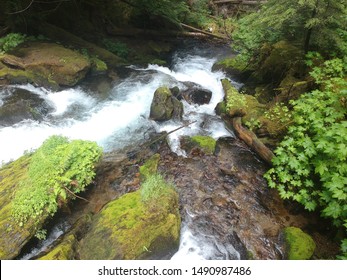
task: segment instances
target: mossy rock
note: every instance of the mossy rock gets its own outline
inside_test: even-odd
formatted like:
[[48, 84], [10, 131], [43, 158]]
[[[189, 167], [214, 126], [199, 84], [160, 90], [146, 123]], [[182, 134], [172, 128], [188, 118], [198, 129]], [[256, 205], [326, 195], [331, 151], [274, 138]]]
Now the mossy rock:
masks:
[[[210, 155], [214, 154], [216, 146], [216, 140], [209, 136], [205, 136], [198, 135], [190, 137], [186, 136], [181, 138], [181, 146], [187, 153], [195, 155], [196, 154], [200, 154], [201, 152], [206, 155]], [[196, 152], [199, 151], [199, 153]]]
[[92, 72], [97, 74], [98, 73], [102, 73], [107, 71], [108, 69], [107, 64], [103, 61], [100, 59], [96, 57], [92, 57], [90, 60], [91, 62]]
[[222, 101], [218, 103], [215, 108], [215, 113], [220, 116], [224, 114], [226, 114], [227, 111], [226, 106], [226, 102], [224, 101]]
[[225, 93], [226, 109], [227, 113], [230, 117], [234, 117], [239, 116], [243, 117], [242, 120], [243, 123], [249, 122], [253, 120], [257, 120], [261, 116], [264, 114], [266, 107], [264, 104], [259, 103], [255, 96], [239, 93], [239, 91], [231, 84], [229, 80], [223, 78], [222, 85]]
[[173, 118], [181, 118], [183, 113], [183, 104], [173, 96], [169, 88], [167, 87], [159, 87], [155, 92], [151, 105], [150, 112], [150, 119], [157, 121], [165, 121], [169, 120]]
[[[14, 220], [12, 214], [13, 202], [13, 198], [18, 187], [21, 181], [23, 181], [27, 176], [28, 167], [31, 160], [31, 155], [26, 155], [0, 168], [0, 174], [0, 259], [13, 259], [19, 254], [23, 246], [33, 237], [36, 232], [36, 228], [34, 226], [32, 220], [22, 226], [21, 226]], [[42, 215], [40, 224], [46, 219], [46, 215]]]
[[140, 189], [135, 192], [126, 194], [118, 199], [107, 204], [95, 217], [92, 223], [90, 230], [81, 241], [79, 253], [81, 259], [142, 259], [161, 251], [179, 247], [180, 219], [178, 205], [178, 198], [177, 193], [173, 191], [171, 195], [169, 195], [155, 201], [163, 207], [159, 207], [160, 211], [155, 211], [142, 202]]
[[139, 169], [141, 177], [142, 182], [143, 181], [151, 175], [155, 174], [157, 172], [158, 164], [160, 160], [160, 154], [155, 154], [149, 158]]
[[307, 260], [311, 258], [315, 250], [316, 245], [314, 241], [311, 236], [303, 232], [300, 228], [292, 227], [286, 227], [283, 232], [287, 250], [287, 259], [292, 260]]
[[191, 140], [195, 143], [199, 145], [204, 152], [205, 154], [209, 154], [210, 155], [214, 153], [216, 146], [216, 140], [213, 138], [209, 136], [204, 136], [199, 135], [191, 137]]
[[251, 74], [255, 69], [249, 64], [243, 60], [242, 60], [240, 55], [238, 55], [233, 57], [225, 58], [217, 62], [213, 65], [212, 70], [215, 71], [221, 70], [225, 72], [231, 76], [234, 77], [238, 78], [242, 80], [246, 80]]
[[76, 51], [71, 50], [57, 44], [50, 43], [28, 42], [30, 43], [23, 44], [11, 54], [3, 55], [0, 59], [2, 64], [6, 66], [0, 70], [0, 77], [8, 80], [13, 83], [16, 83], [21, 81], [35, 83], [42, 86], [49, 86], [55, 88], [58, 86], [73, 86], [85, 77], [91, 66], [90, 61], [84, 56]]

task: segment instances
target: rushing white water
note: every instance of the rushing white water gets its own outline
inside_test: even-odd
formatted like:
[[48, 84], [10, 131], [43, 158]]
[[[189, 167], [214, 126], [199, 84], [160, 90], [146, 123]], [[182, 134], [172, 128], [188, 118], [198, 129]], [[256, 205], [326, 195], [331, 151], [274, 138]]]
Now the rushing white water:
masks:
[[[72, 139], [82, 139], [95, 141], [107, 151], [118, 148], [143, 138], [143, 133], [152, 127], [158, 131], [170, 131], [183, 124], [177, 121], [170, 121], [159, 124], [148, 120], [150, 105], [155, 90], [160, 86], [178, 86], [181, 90], [186, 87], [183, 82], [191, 81], [213, 92], [210, 103], [202, 106], [192, 105], [184, 102], [184, 110], [185, 114], [183, 119], [184, 123], [196, 121], [195, 123], [170, 135], [170, 142], [173, 150], [179, 154], [184, 155], [179, 146], [179, 136], [184, 135], [190, 135], [199, 134], [210, 135], [216, 138], [231, 134], [225, 128], [219, 118], [211, 119], [206, 123], [206, 116], [213, 116], [215, 106], [223, 97], [223, 91], [220, 81], [225, 75], [221, 72], [212, 73], [211, 69], [215, 59], [189, 55], [184, 58], [176, 57], [173, 69], [155, 65], [150, 65], [144, 69], [137, 69], [136, 73], [115, 86], [110, 93], [108, 98], [103, 99], [78, 87], [56, 92], [30, 85], [14, 86], [6, 90], [7, 95], [17, 88], [21, 88], [37, 95], [45, 100], [54, 110], [42, 121], [24, 120], [11, 126], [0, 128], [0, 162], [7, 162], [17, 158], [26, 151], [39, 147], [45, 139], [54, 134], [64, 135]], [[0, 106], [4, 106], [3, 101], [5, 95], [3, 90], [0, 94]]]

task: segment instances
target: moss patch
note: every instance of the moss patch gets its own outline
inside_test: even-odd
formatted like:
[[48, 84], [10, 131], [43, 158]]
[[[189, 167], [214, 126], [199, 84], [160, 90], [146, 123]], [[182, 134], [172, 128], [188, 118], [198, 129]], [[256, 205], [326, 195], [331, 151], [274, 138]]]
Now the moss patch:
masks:
[[264, 114], [266, 106], [259, 103], [257, 99], [253, 96], [247, 94], [243, 94], [239, 93], [237, 89], [231, 84], [229, 80], [223, 78], [222, 82], [223, 88], [225, 93], [226, 107], [227, 112], [230, 117], [239, 116], [243, 116], [242, 122], [244, 123], [257, 119]]
[[[21, 182], [27, 178], [28, 174], [28, 167], [31, 160], [31, 155], [25, 155], [15, 161], [4, 166], [0, 170], [0, 249], [0, 259], [11, 259], [17, 256], [21, 249], [30, 238], [34, 236], [36, 230], [32, 222], [28, 222], [21, 228], [16, 221], [13, 219], [12, 212], [13, 204], [13, 197]], [[41, 222], [45, 219], [45, 215], [39, 218]]]
[[284, 231], [284, 235], [287, 248], [287, 258], [290, 260], [306, 260], [311, 258], [314, 252], [316, 245], [312, 238], [312, 237], [305, 233], [300, 229], [295, 227], [287, 227]]
[[155, 154], [151, 157], [141, 166], [140, 167], [139, 172], [140, 170], [141, 180], [143, 180], [143, 181], [151, 175], [155, 174], [157, 172], [158, 164], [160, 160], [160, 156], [159, 154]]
[[13, 83], [20, 82], [19, 78], [25, 82], [29, 82], [36, 83], [43, 86], [47, 86], [56, 87], [57, 85], [70, 86], [74, 85], [84, 78], [90, 68], [90, 64], [89, 60], [78, 52], [65, 48], [57, 44], [32, 42], [27, 44], [15, 50], [14, 55], [5, 55], [0, 58], [1, 62], [5, 66], [0, 73], [0, 77], [6, 78]]
[[199, 145], [205, 154], [213, 154], [215, 150], [216, 144], [216, 140], [209, 136], [202, 136], [199, 135], [191, 137], [191, 140], [195, 143]]
[[100, 73], [105, 72], [108, 70], [107, 64], [103, 61], [96, 57], [91, 57], [93, 58], [90, 58], [92, 68], [92, 72], [96, 73]]
[[124, 195], [118, 199], [107, 204], [101, 212], [97, 214], [92, 224], [91, 229], [81, 242], [80, 251], [79, 251], [81, 259], [140, 259], [154, 250], [156, 240], [163, 238], [169, 241], [165, 244], [170, 244], [171, 247], [178, 246], [180, 227], [180, 222], [178, 206], [178, 198], [177, 193], [173, 192], [171, 196], [166, 196], [156, 201], [166, 207], [160, 207], [161, 211], [150, 211], [148, 207], [142, 202], [140, 190], [138, 191]]

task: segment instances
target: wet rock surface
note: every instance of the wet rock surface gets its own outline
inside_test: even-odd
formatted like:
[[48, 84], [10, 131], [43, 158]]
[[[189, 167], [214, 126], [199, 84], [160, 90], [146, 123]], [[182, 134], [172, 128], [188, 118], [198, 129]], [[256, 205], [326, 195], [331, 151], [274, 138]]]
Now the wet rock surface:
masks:
[[[106, 154], [99, 166], [94, 186], [82, 195], [90, 202], [78, 200], [68, 209], [63, 210], [60, 215], [70, 226], [65, 238], [61, 238], [45, 249], [45, 255], [49, 254], [50, 250], [57, 250], [59, 241], [65, 242], [71, 233], [79, 232], [73, 238], [76, 249], [88, 234], [93, 216], [98, 214], [107, 203], [121, 197], [125, 194], [134, 192], [140, 188], [140, 180], [139, 167], [148, 159], [156, 153], [160, 154], [160, 160], [158, 166], [159, 173], [164, 174], [167, 180], [173, 181], [179, 194], [180, 213], [182, 221], [181, 243], [185, 243], [183, 235], [185, 231], [189, 230], [197, 245], [203, 247], [206, 259], [286, 259], [285, 245], [281, 237], [282, 230], [289, 226], [295, 226], [310, 234], [313, 238], [317, 245], [313, 258], [333, 258], [339, 250], [339, 246], [331, 241], [329, 227], [316, 215], [307, 214], [302, 208], [282, 202], [275, 190], [269, 189], [262, 175], [267, 169], [263, 162], [256, 157], [242, 141], [232, 138], [222, 138], [217, 141], [215, 155], [206, 155], [202, 153], [192, 153], [186, 158], [178, 156], [172, 152], [163, 138], [159, 141], [153, 141], [161, 136], [155, 134], [148, 143], [138, 147], [129, 147], [120, 151]], [[170, 258], [174, 252], [170, 249], [156, 252], [145, 257], [148, 259], [165, 259]], [[85, 215], [91, 215], [90, 221], [83, 223], [82, 231], [78, 222]], [[82, 258], [77, 249], [72, 258], [77, 259]], [[198, 250], [193, 247], [189, 251]]]
[[47, 114], [53, 111], [53, 108], [42, 98], [37, 95], [23, 89], [17, 88], [10, 93], [2, 99], [0, 106], [0, 126], [10, 126], [23, 120], [28, 119], [40, 121], [44, 119]]
[[[243, 142], [232, 138], [226, 138], [218, 141], [216, 155], [202, 157], [193, 155], [189, 158], [178, 157], [165, 148], [161, 152], [161, 162], [158, 167], [170, 179], [174, 181], [179, 191], [182, 220], [194, 234], [200, 236], [202, 242], [209, 243], [212, 251], [211, 259], [231, 259], [235, 258], [246, 259], [252, 258], [257, 259], [285, 259], [283, 245], [279, 237], [280, 231], [287, 226], [295, 226], [305, 229], [317, 229], [317, 216], [305, 216], [302, 211], [292, 214], [274, 190], [268, 188], [262, 175], [266, 170], [266, 166], [249, 149]], [[322, 232], [314, 231], [317, 235], [324, 239]], [[330, 242], [331, 246], [336, 249], [336, 245]]]

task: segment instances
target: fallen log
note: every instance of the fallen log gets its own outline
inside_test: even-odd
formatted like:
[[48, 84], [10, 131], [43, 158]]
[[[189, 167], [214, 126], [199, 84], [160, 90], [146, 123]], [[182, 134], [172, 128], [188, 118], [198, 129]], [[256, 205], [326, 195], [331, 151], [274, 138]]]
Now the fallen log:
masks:
[[109, 35], [123, 37], [128, 37], [132, 38], [133, 37], [137, 38], [142, 37], [154, 37], [158, 38], [177, 37], [189, 37], [208, 38], [208, 36], [199, 32], [194, 32], [176, 31], [172, 30], [164, 31], [147, 29], [131, 28], [125, 28], [107, 27], [107, 34]]
[[225, 36], [215, 34], [199, 29], [183, 23], [181, 23], [181, 26], [184, 28], [186, 28], [190, 30], [204, 34], [208, 36], [209, 36], [223, 40], [229, 40], [229, 38]]
[[234, 129], [237, 136], [242, 140], [251, 148], [265, 161], [269, 164], [272, 165], [272, 160], [275, 155], [274, 155], [272, 151], [261, 142], [253, 132], [243, 127], [241, 122], [241, 118], [242, 117], [239, 116], [232, 118], [232, 124]]

